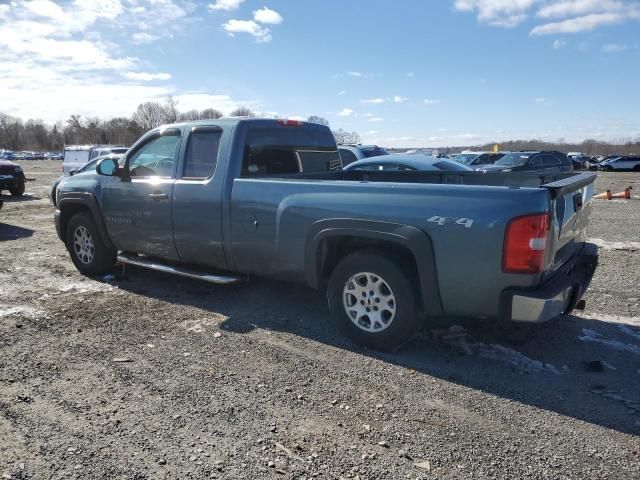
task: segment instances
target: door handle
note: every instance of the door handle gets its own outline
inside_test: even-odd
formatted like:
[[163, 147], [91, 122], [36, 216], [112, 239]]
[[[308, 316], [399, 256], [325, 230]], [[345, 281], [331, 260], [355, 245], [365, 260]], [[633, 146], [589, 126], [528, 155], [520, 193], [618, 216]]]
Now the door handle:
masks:
[[168, 195], [165, 193], [151, 193], [147, 195], [150, 198], [154, 200], [164, 200], [168, 199]]

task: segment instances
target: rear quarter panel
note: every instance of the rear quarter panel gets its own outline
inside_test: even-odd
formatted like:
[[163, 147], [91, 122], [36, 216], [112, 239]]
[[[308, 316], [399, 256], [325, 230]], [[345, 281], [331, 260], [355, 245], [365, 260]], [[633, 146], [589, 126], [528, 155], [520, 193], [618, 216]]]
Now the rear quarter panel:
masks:
[[549, 194], [543, 189], [454, 185], [374, 183], [364, 182], [260, 179], [236, 179], [233, 183], [230, 206], [231, 251], [236, 268], [241, 272], [298, 281], [305, 281], [305, 251], [309, 232], [316, 222], [332, 219], [372, 220], [412, 226], [424, 232], [432, 241], [442, 304], [446, 315], [489, 317], [498, 315], [500, 291], [509, 286], [531, 286], [539, 277], [504, 274], [501, 269], [503, 240], [505, 227], [509, 220], [520, 215], [549, 211]]

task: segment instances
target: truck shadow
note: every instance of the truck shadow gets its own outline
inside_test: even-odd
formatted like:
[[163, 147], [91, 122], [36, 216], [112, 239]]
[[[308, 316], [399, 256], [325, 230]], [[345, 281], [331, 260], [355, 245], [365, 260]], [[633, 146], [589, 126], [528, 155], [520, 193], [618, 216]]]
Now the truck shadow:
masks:
[[13, 240], [30, 237], [34, 234], [34, 230], [13, 225], [11, 225], [0, 222], [0, 242], [4, 241]]
[[525, 337], [516, 342], [504, 336], [504, 330], [491, 323], [456, 319], [454, 327], [428, 326], [421, 336], [394, 353], [383, 353], [364, 349], [346, 339], [330, 321], [323, 295], [307, 288], [268, 280], [253, 280], [248, 283], [220, 287], [127, 267], [127, 277], [119, 284], [119, 288], [135, 293], [224, 315], [220, 329], [239, 334], [249, 334], [254, 331], [267, 330], [284, 332], [407, 368], [407, 374], [430, 376], [507, 399], [575, 418], [583, 421], [635, 435], [640, 435], [640, 327], [626, 323], [624, 318], [607, 318], [603, 315], [570, 315], [534, 329]]
[[20, 196], [16, 196], [3, 194], [2, 198], [5, 204], [15, 203], [19, 203], [31, 201], [40, 200], [41, 197], [27, 193], [23, 194], [25, 195]]

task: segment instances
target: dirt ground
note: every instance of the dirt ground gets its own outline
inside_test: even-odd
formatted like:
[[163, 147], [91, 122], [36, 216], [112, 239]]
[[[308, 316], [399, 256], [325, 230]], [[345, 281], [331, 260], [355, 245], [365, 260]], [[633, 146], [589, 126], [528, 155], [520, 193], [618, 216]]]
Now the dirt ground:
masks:
[[341, 337], [330, 323], [322, 295], [306, 288], [261, 279], [224, 288], [128, 267], [124, 278], [91, 280], [78, 275], [55, 233], [46, 189], [61, 170], [60, 162], [22, 162], [28, 178], [27, 195], [19, 200], [6, 196], [0, 215], [0, 479], [182, 479], [187, 478], [250, 479], [477, 479], [640, 479], [640, 173], [600, 174], [597, 188], [618, 191], [629, 185], [635, 186], [635, 199], [596, 202], [590, 235], [601, 248], [601, 262], [587, 297], [587, 309], [535, 329], [523, 342], [508, 341], [491, 323], [469, 322], [446, 332], [430, 330], [395, 355], [362, 350]]

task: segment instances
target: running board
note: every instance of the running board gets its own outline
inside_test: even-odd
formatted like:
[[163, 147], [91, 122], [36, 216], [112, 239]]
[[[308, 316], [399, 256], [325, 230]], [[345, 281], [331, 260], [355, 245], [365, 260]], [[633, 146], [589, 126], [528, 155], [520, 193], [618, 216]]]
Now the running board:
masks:
[[133, 265], [153, 270], [199, 280], [216, 284], [229, 284], [236, 283], [244, 279], [242, 277], [226, 275], [213, 274], [189, 269], [182, 267], [159, 263], [151, 258], [130, 254], [119, 253], [116, 258], [121, 263]]

